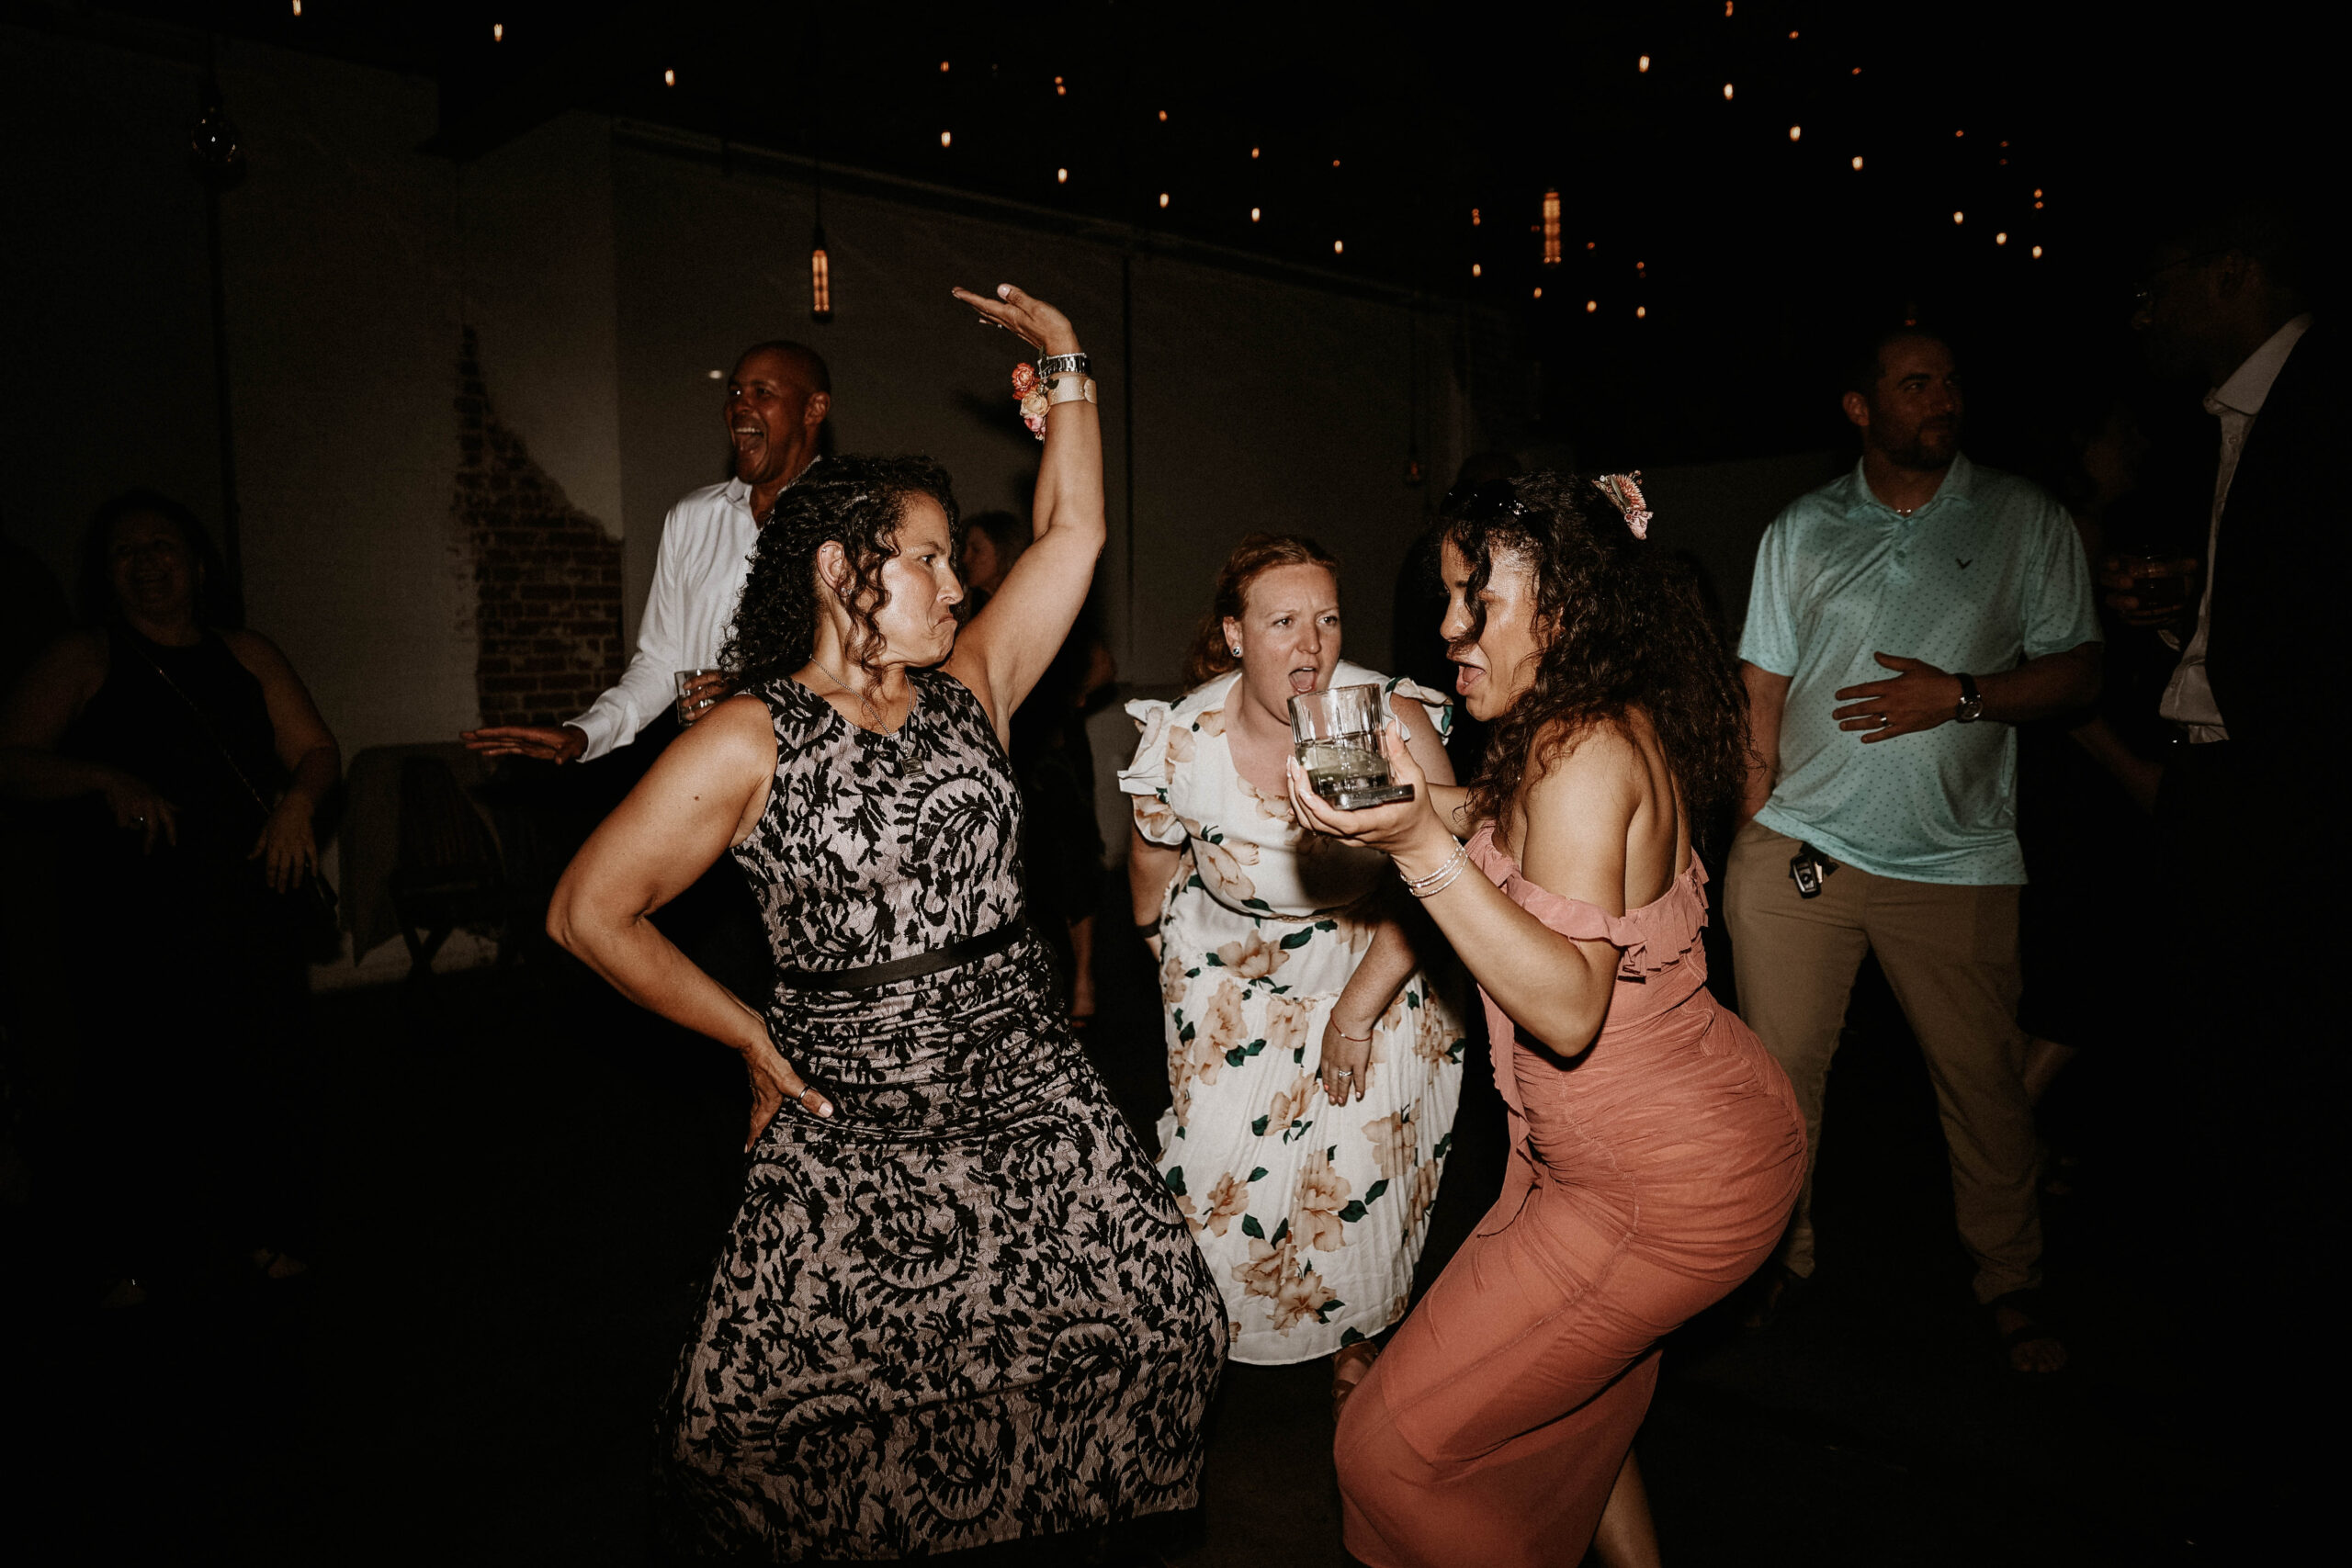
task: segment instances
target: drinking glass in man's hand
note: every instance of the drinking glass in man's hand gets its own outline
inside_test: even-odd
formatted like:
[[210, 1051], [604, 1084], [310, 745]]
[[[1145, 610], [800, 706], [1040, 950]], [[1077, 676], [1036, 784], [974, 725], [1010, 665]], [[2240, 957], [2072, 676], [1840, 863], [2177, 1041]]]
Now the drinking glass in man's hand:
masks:
[[726, 694], [726, 675], [721, 669], [697, 668], [675, 671], [676, 713], [681, 728], [689, 727]]
[[1340, 809], [1351, 810], [1413, 798], [1412, 785], [1393, 784], [1381, 739], [1382, 713], [1380, 687], [1364, 684], [1307, 693], [1291, 697], [1289, 706], [1295, 754], [1317, 794]]
[[2142, 610], [2148, 612], [2177, 612], [2187, 606], [2194, 568], [2192, 559], [2150, 553], [2123, 555], [2120, 559], [2132, 582], [2131, 592]]

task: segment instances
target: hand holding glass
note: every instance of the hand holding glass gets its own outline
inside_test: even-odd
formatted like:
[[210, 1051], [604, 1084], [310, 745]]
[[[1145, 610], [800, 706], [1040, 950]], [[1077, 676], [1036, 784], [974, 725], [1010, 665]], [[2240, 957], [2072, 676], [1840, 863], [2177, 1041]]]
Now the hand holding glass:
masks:
[[676, 715], [682, 728], [689, 727], [725, 695], [725, 671], [713, 668], [697, 668], [675, 671]]
[[1354, 810], [1414, 798], [1413, 785], [1394, 784], [1383, 747], [1381, 689], [1376, 685], [1365, 684], [1295, 694], [1289, 704], [1295, 754], [1317, 795], [1340, 809]]

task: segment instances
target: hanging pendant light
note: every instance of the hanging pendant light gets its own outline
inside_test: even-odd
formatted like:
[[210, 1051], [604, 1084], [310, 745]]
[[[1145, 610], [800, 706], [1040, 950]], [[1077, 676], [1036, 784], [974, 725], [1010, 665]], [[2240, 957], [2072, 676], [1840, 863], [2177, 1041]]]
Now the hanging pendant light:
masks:
[[832, 313], [830, 282], [830, 268], [825, 231], [820, 222], [813, 230], [811, 257], [811, 299], [810, 315], [813, 321], [822, 324], [830, 322]]

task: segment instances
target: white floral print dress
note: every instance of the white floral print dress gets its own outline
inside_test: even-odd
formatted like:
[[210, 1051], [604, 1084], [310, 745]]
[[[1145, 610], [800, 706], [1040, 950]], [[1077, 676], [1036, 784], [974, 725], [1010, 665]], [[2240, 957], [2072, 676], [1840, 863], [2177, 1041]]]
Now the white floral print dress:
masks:
[[[1300, 830], [1287, 796], [1264, 797], [1235, 770], [1225, 737], [1225, 705], [1238, 672], [1214, 680], [1175, 703], [1142, 700], [1126, 705], [1143, 730], [1132, 764], [1120, 774], [1144, 839], [1182, 852], [1163, 908], [1161, 973], [1172, 1104], [1159, 1124], [1159, 1167], [1209, 1263], [1227, 1309], [1232, 1359], [1262, 1365], [1320, 1358], [1402, 1317], [1457, 1110], [1464, 1038], [1460, 1018], [1417, 969], [1376, 1023], [1365, 1097], [1336, 1110], [1319, 1089], [1319, 1046], [1329, 1010], [1370, 943], [1390, 873], [1385, 857]], [[1373, 683], [1425, 704], [1442, 735], [1451, 719], [1446, 699], [1425, 688], [1342, 661], [1333, 685]]]

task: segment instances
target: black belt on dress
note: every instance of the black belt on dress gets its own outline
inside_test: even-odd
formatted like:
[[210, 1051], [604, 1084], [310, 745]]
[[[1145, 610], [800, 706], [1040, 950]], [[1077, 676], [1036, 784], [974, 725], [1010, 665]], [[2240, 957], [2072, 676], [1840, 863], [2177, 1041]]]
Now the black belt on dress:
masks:
[[847, 991], [863, 989], [915, 978], [977, 961], [1011, 947], [1028, 930], [1026, 919], [1015, 919], [978, 937], [963, 940], [936, 950], [883, 963], [840, 970], [784, 969], [776, 973], [777, 985], [797, 989]]

